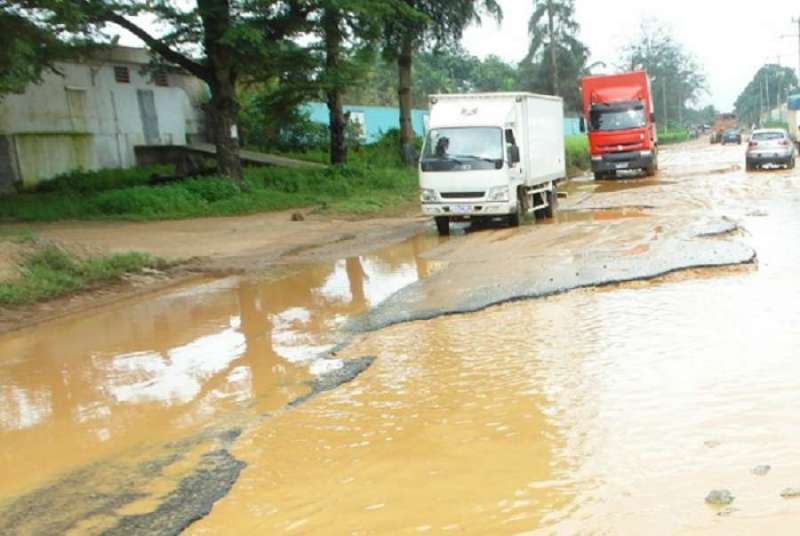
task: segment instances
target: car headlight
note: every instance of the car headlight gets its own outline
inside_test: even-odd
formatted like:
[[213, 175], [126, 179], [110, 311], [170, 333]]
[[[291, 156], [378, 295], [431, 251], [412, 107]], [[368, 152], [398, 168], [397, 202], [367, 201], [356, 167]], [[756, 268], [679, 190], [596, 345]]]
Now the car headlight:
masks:
[[508, 186], [500, 186], [496, 187], [492, 187], [489, 191], [488, 196], [488, 201], [497, 202], [507, 202], [509, 199], [509, 190]]
[[423, 188], [420, 192], [421, 201], [424, 203], [427, 202], [437, 202], [437, 195], [435, 190], [431, 189], [427, 189]]

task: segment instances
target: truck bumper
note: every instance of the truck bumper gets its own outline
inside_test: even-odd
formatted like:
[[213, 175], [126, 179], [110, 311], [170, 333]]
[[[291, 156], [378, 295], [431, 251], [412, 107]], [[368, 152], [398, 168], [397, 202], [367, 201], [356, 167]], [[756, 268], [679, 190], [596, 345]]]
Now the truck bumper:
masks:
[[607, 153], [599, 157], [595, 156], [592, 157], [592, 171], [596, 173], [600, 173], [631, 169], [646, 169], [654, 164], [654, 158], [653, 153], [645, 153], [638, 151], [634, 152]]
[[516, 201], [513, 202], [469, 202], [447, 203], [426, 203], [422, 204], [422, 211], [424, 215], [435, 217], [445, 216], [455, 218], [488, 217], [501, 216], [516, 213]]

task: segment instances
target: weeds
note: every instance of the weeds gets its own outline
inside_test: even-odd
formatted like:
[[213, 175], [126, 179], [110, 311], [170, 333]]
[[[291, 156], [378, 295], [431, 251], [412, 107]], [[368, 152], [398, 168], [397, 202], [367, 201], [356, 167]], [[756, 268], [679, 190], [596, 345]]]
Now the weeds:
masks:
[[20, 267], [21, 276], [17, 280], [0, 282], [0, 306], [22, 305], [53, 298], [72, 292], [92, 287], [101, 283], [117, 280], [126, 274], [139, 272], [146, 268], [163, 268], [167, 266], [166, 261], [141, 253], [127, 253], [81, 259], [75, 257], [55, 245], [46, 244], [29, 254], [23, 261]]

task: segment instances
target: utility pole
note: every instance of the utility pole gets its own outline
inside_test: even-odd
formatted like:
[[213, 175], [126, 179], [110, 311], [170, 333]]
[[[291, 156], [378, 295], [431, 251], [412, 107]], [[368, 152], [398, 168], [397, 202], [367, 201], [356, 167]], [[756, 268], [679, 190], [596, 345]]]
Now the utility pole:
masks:
[[798, 78], [800, 81], [800, 17], [796, 18], [792, 18], [792, 22], [797, 24], [798, 26], [798, 36], [797, 34], [798, 40]]
[[664, 115], [664, 131], [668, 131], [668, 117], [667, 104], [666, 81], [666, 75], [662, 79], [662, 88]]

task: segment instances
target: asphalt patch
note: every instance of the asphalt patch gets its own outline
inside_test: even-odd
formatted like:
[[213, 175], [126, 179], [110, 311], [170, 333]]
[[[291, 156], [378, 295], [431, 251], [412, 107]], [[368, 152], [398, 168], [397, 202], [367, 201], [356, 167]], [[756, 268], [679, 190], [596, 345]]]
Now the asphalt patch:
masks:
[[348, 323], [346, 330], [357, 333], [373, 331], [404, 322], [427, 320], [446, 315], [470, 313], [505, 303], [551, 296], [577, 289], [652, 279], [683, 270], [729, 266], [755, 262], [756, 252], [747, 245], [720, 237], [738, 230], [736, 222], [722, 218], [703, 218], [692, 222], [681, 222], [678, 228], [664, 229], [661, 222], [651, 222], [638, 227], [636, 233], [606, 242], [599, 239], [593, 244], [572, 252], [555, 246], [544, 252], [537, 248], [536, 230], [518, 233], [501, 244], [489, 244], [456, 260], [446, 259], [446, 268], [399, 291], [377, 307]]

